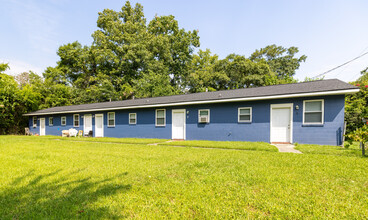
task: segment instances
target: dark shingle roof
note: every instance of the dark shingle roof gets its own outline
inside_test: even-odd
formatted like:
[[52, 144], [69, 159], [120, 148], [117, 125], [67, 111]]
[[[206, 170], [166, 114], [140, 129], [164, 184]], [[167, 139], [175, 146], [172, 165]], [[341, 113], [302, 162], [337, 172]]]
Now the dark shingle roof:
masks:
[[55, 107], [24, 114], [29, 116], [32, 115], [57, 113], [68, 112], [89, 111], [114, 108], [141, 107], [147, 107], [150, 105], [184, 105], [190, 102], [202, 101], [203, 102], [214, 102], [223, 100], [224, 101], [231, 99], [244, 98], [250, 98], [269, 99], [266, 97], [273, 98], [269, 96], [292, 95], [319, 92], [341, 91], [341, 95], [345, 92], [341, 90], [358, 89], [357, 87], [336, 79], [331, 79], [327, 80], [324, 80], [300, 83], [276, 85], [260, 87], [218, 91], [214, 92], [206, 92], [190, 94], [167, 96], [129, 100], [97, 103]]

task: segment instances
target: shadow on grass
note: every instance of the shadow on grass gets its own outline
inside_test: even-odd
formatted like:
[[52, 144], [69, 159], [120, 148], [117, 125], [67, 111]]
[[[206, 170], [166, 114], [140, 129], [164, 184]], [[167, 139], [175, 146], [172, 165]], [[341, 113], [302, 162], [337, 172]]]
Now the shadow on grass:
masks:
[[87, 218], [107, 218], [111, 219], [125, 217], [119, 214], [113, 213], [109, 208], [109, 204], [106, 204], [97, 206], [95, 203], [100, 199], [107, 198], [115, 194], [129, 191], [131, 188], [131, 184], [118, 184], [123, 176], [127, 175], [127, 172], [102, 180], [94, 180], [90, 177], [80, 178], [76, 177], [81, 170], [76, 171], [65, 174], [60, 170], [41, 175], [35, 175], [35, 170], [30, 170], [28, 173], [22, 176], [15, 178], [11, 184], [3, 190], [0, 191], [0, 219], [64, 219]]

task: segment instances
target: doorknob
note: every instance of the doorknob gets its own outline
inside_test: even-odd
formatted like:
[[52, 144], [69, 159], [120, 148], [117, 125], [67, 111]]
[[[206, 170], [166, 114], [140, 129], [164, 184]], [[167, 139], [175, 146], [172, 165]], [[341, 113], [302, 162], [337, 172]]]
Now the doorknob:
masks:
[[288, 129], [290, 129], [290, 124], [288, 124]]

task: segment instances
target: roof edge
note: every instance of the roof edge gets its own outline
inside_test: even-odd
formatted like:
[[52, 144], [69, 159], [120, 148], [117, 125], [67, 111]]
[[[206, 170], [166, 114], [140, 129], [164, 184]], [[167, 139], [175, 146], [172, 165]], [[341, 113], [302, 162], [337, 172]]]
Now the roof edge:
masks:
[[220, 103], [226, 102], [247, 101], [265, 100], [278, 99], [291, 98], [307, 96], [312, 97], [310, 96], [333, 95], [351, 94], [359, 92], [359, 87], [354, 89], [349, 89], [319, 92], [302, 93], [294, 94], [281, 95], [265, 96], [252, 97], [240, 98], [235, 98], [215, 100], [196, 101], [180, 102], [176, 102], [163, 104], [141, 105], [121, 107], [105, 108], [94, 109], [76, 110], [64, 111], [54, 112], [40, 113], [34, 112], [23, 114], [23, 116], [51, 115], [53, 114], [74, 113], [85, 112], [102, 111], [117, 110], [126, 109], [143, 108], [162, 107], [173, 106], [190, 105], [197, 104]]

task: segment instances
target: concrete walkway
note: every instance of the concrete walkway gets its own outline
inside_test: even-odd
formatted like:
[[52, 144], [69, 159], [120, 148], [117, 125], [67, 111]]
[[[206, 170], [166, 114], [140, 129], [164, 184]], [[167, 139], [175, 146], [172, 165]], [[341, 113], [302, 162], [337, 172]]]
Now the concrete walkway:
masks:
[[297, 153], [301, 154], [303, 152], [297, 151], [299, 150], [294, 149], [295, 146], [291, 144], [271, 144], [277, 147], [280, 153], [281, 152], [293, 153]]

